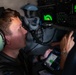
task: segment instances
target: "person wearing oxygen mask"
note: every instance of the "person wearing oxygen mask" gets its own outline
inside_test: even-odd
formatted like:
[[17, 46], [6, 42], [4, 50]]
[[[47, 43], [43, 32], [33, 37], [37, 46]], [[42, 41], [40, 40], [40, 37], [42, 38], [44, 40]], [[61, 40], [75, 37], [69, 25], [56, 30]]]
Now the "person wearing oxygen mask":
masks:
[[25, 23], [27, 27], [30, 31], [37, 30], [39, 27], [40, 18], [36, 15], [38, 10], [37, 6], [33, 4], [27, 3], [29, 4], [27, 4], [21, 8], [24, 12], [25, 17], [24, 15], [24, 23], [25, 21], [24, 25]]
[[[20, 19], [20, 15], [16, 10], [8, 9], [0, 8], [3, 10], [1, 10], [2, 12], [0, 14], [0, 45], [1, 43], [0, 48], [0, 75], [29, 75], [26, 68], [25, 69], [26, 62], [25, 65], [23, 63], [20, 59], [21, 58], [18, 58], [19, 53], [20, 49], [26, 46], [26, 42], [25, 37], [26, 39], [27, 30], [26, 30], [22, 27], [22, 23]], [[67, 51], [69, 47], [69, 50], [73, 47], [74, 43], [72, 36], [73, 33], [72, 32], [69, 36], [71, 36], [64, 41], [62, 40], [61, 44], [61, 48], [63, 48], [63, 49], [67, 46]], [[70, 44], [69, 46], [68, 44], [69, 42]], [[65, 47], [65, 43], [66, 43], [66, 45]], [[48, 55], [49, 53], [49, 52], [47, 53]], [[46, 54], [44, 55], [47, 56]], [[66, 40], [68, 40], [70, 41], [68, 41]], [[67, 41], [67, 42], [68, 43], [65, 42]]]
[[[73, 35], [73, 31], [72, 32], [70, 32], [69, 36], [67, 37], [68, 34], [65, 35], [60, 42], [54, 43], [51, 44], [51, 46], [53, 46], [53, 47], [57, 45], [59, 45], [61, 50], [61, 60], [60, 60], [60, 68], [61, 68], [61, 70], [63, 69], [64, 66], [64, 63], [65, 63], [68, 54], [69, 54], [70, 51], [74, 45], [75, 43], [73, 39], [75, 38], [71, 36]], [[26, 25], [29, 25], [27, 26], [31, 32], [32, 30], [37, 30], [39, 28], [39, 25], [38, 24], [39, 24], [39, 18], [36, 17], [36, 15], [34, 15], [34, 12], [38, 10], [38, 8], [36, 6], [29, 4], [23, 7], [24, 13], [25, 13], [25, 17], [24, 20], [26, 22]], [[40, 56], [40, 60], [46, 59], [48, 56], [52, 52], [52, 49], [48, 49], [48, 50], [47, 49], [43, 56]], [[37, 21], [35, 22], [33, 21], [35, 19], [35, 17], [37, 18]], [[34, 22], [34, 24], [32, 22]], [[38, 61], [37, 59], [36, 61]], [[37, 23], [37, 24], [36, 23]], [[35, 24], [35, 25], [34, 24]]]

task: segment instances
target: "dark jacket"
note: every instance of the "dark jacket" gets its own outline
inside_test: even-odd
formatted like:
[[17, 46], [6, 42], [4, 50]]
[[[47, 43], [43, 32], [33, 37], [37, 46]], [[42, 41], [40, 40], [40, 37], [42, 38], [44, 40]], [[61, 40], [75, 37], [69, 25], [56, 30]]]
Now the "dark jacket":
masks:
[[17, 57], [17, 59], [15, 59], [10, 57], [5, 54], [6, 53], [0, 52], [0, 75], [27, 75], [25, 74], [26, 72], [25, 68]]
[[63, 71], [62, 70], [62, 75], [76, 75], [76, 44], [69, 53], [66, 60]]

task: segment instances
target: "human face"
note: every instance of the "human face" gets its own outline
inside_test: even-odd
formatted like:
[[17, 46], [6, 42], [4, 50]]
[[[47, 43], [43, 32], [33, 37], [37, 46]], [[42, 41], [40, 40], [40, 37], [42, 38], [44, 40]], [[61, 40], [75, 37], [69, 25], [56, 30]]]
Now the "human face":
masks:
[[17, 17], [13, 17], [12, 19], [11, 26], [10, 24], [9, 28], [12, 34], [8, 36], [10, 36], [10, 48], [15, 49], [19, 49], [25, 47], [26, 44], [25, 41], [27, 30], [26, 30], [22, 27], [22, 23], [20, 19]]

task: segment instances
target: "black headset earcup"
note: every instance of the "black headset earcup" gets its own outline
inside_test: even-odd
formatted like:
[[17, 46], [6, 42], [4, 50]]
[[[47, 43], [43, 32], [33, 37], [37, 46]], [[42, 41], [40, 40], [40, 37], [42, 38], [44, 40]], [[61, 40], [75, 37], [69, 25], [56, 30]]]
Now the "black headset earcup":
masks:
[[0, 51], [2, 51], [4, 47], [5, 43], [5, 38], [3, 33], [0, 29]]

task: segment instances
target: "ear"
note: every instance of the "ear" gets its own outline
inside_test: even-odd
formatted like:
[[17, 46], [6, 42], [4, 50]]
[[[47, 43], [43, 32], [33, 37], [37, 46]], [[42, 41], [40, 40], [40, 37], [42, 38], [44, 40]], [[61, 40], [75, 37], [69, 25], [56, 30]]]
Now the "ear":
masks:
[[10, 43], [10, 36], [5, 36], [6, 44], [9, 45]]

